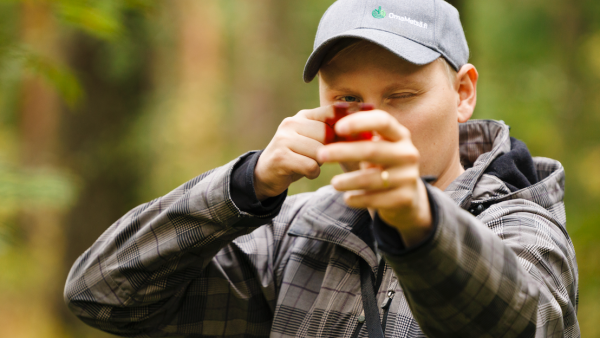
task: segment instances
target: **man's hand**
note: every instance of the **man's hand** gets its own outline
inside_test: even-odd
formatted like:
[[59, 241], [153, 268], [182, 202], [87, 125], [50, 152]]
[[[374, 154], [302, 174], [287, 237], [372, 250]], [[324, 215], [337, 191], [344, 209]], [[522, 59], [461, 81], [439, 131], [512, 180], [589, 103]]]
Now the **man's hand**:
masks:
[[257, 198], [261, 201], [267, 198], [276, 196], [282, 193], [294, 182], [303, 177], [314, 179], [319, 176], [322, 163], [317, 160], [317, 151], [323, 147], [325, 136], [325, 120], [329, 117], [334, 117], [333, 106], [327, 106], [314, 109], [300, 111], [295, 116], [286, 118], [279, 126], [275, 135], [258, 160], [254, 173], [255, 190]]
[[[431, 232], [431, 213], [426, 189], [420, 178], [419, 169], [419, 153], [411, 141], [410, 132], [388, 113], [379, 109], [367, 112], [358, 112], [345, 117], [335, 125], [335, 133], [342, 135], [347, 135], [367, 131], [375, 131], [378, 135], [372, 141], [342, 142], [321, 147], [317, 157], [320, 163], [329, 162], [360, 162], [360, 170], [338, 175], [332, 179], [332, 186], [339, 191], [345, 191], [344, 200], [350, 207], [376, 209], [381, 219], [399, 231], [408, 248], [422, 241]], [[381, 172], [388, 171], [388, 183], [387, 188]]]

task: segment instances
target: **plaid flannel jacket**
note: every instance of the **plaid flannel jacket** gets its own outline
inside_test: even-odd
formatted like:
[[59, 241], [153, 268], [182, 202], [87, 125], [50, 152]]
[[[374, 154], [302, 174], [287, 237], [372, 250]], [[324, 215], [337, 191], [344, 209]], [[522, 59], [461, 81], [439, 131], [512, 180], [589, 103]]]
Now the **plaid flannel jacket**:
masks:
[[[288, 197], [277, 214], [259, 217], [239, 211], [229, 195], [230, 177], [237, 160], [203, 174], [162, 197], [134, 208], [111, 226], [74, 264], [67, 280], [64, 297], [72, 312], [88, 324], [114, 334], [141, 337], [177, 336], [228, 337], [349, 337], [357, 326], [357, 319], [362, 311], [360, 291], [359, 259], [364, 259], [376, 272], [377, 260], [374, 251], [350, 230], [369, 213], [345, 206], [341, 194], [328, 186], [313, 192]], [[574, 249], [565, 227], [566, 222], [563, 201], [564, 171], [559, 162], [544, 158], [534, 158], [540, 182], [512, 194], [499, 179], [482, 173], [491, 161], [510, 149], [508, 126], [496, 121], [472, 121], [460, 126], [461, 159], [468, 169], [443, 192], [431, 187], [430, 193], [438, 206], [438, 226], [432, 240], [425, 245], [399, 256], [385, 255], [387, 263], [377, 301], [382, 304], [390, 290], [395, 292], [385, 326], [385, 337], [578, 337], [580, 333], [576, 315], [578, 298], [578, 277]], [[479, 204], [492, 205], [476, 217], [465, 211]], [[366, 327], [362, 327], [360, 337], [366, 337]]]

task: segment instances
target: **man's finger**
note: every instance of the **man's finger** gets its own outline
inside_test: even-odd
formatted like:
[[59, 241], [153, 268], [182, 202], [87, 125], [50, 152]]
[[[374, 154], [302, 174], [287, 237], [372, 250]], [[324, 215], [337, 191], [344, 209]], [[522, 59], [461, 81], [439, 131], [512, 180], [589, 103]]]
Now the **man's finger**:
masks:
[[354, 208], [392, 209], [394, 209], [399, 212], [410, 209], [414, 203], [414, 187], [409, 186], [405, 186], [397, 189], [374, 191], [353, 191], [344, 193], [344, 200], [347, 205]]
[[318, 159], [320, 163], [331, 162], [355, 162], [366, 161], [387, 166], [391, 166], [406, 163], [417, 163], [419, 159], [419, 154], [415, 147], [409, 142], [402, 142], [394, 143], [386, 141], [358, 141], [356, 142], [341, 142], [327, 145], [320, 149], [318, 155]]
[[405, 138], [410, 138], [410, 132], [403, 126], [392, 116], [387, 112], [380, 110], [372, 110], [374, 111], [359, 112], [349, 115], [339, 120], [335, 127], [336, 133], [340, 135], [349, 135], [367, 131], [375, 131], [385, 139], [394, 142], [398, 141]]
[[320, 167], [317, 161], [313, 159], [303, 155], [297, 153], [292, 151], [288, 151], [280, 157], [278, 162], [279, 166], [285, 170], [285, 174], [288, 175], [296, 174], [300, 176], [304, 176], [310, 179], [313, 179], [318, 177], [320, 173]]
[[333, 106], [329, 105], [330, 106], [325, 106], [312, 109], [302, 110], [295, 115], [300, 116], [308, 119], [323, 122], [327, 121], [325, 119], [331, 118], [335, 116]]
[[381, 168], [371, 168], [354, 171], [335, 176], [332, 180], [332, 184], [335, 189], [339, 191], [344, 191], [363, 190], [367, 191], [376, 190], [383, 190], [392, 189], [404, 184], [411, 183], [420, 178], [419, 177], [418, 167], [414, 166], [410, 166], [406, 167], [398, 167], [386, 169], [389, 175], [386, 182], [383, 180]]
[[326, 125], [322, 122], [317, 121], [295, 116], [296, 117], [287, 118], [282, 122], [282, 126], [287, 129], [300, 135], [317, 141], [323, 144], [325, 140], [325, 129]]
[[320, 167], [323, 163], [317, 160], [317, 154], [319, 149], [323, 147], [323, 144], [316, 140], [309, 138], [304, 138], [301, 140], [296, 139], [292, 141], [288, 146], [289, 149], [295, 153], [305, 156], [314, 160], [318, 162]]

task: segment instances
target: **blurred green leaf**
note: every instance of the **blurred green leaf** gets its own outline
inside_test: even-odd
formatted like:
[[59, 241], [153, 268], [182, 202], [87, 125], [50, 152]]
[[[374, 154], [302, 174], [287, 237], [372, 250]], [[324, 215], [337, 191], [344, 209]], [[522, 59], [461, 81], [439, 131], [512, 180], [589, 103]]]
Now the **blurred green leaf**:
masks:
[[76, 77], [70, 69], [66, 67], [43, 58], [34, 54], [29, 54], [26, 58], [26, 68], [43, 77], [57, 90], [64, 101], [73, 109], [83, 96], [83, 91]]
[[70, 108], [74, 108], [80, 101], [83, 96], [83, 90], [74, 73], [67, 67], [42, 56], [21, 46], [10, 46], [0, 47], [0, 71], [2, 68], [2, 60], [6, 61], [9, 60], [17, 61], [19, 65], [25, 69], [30, 71], [35, 75], [43, 78], [53, 87], [57, 90], [60, 96]]
[[36, 207], [42, 206], [60, 209], [70, 206], [74, 201], [76, 194], [76, 190], [75, 179], [63, 173], [56, 171], [40, 169], [30, 169], [26, 170], [13, 168], [3, 163], [0, 163], [0, 198], [3, 202], [4, 206], [10, 205], [21, 208]]
[[150, 10], [153, 6], [153, 2], [146, 0], [109, 0], [97, 1], [75, 0], [60, 0], [56, 2], [57, 14], [63, 21], [80, 29], [95, 37], [106, 40], [114, 40], [120, 38], [126, 30], [123, 25], [124, 21], [124, 14], [128, 11], [133, 11], [144, 12]]
[[131, 9], [135, 9], [144, 11], [148, 11], [155, 7], [156, 1], [146, 0], [125, 0], [126, 7]]
[[119, 36], [123, 30], [120, 18], [120, 13], [116, 12], [109, 6], [98, 7], [89, 5], [88, 1], [62, 1], [57, 4], [57, 10], [59, 17], [67, 23], [71, 24], [94, 36], [102, 39], [111, 40]]

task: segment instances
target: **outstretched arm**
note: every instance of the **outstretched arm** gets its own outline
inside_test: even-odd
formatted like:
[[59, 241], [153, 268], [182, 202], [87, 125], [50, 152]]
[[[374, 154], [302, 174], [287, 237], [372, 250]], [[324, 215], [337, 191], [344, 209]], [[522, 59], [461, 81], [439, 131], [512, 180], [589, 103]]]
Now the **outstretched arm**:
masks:
[[565, 231], [548, 212], [535, 203], [523, 200], [512, 200], [496, 204], [489, 208], [480, 220], [460, 208], [441, 191], [431, 187], [429, 191], [436, 208], [437, 220], [436, 232], [426, 244], [402, 254], [385, 254], [386, 259], [396, 273], [414, 315], [424, 332], [430, 337], [483, 337], [579, 337], [579, 329], [576, 316], [577, 304], [577, 269], [573, 246]]
[[269, 214], [258, 216], [239, 210], [230, 196], [230, 181], [235, 163], [253, 155], [249, 153], [237, 160], [199, 176], [162, 197], [133, 209], [112, 225], [75, 263], [69, 275], [65, 289], [65, 299], [71, 310], [86, 323], [111, 333], [128, 336], [154, 336], [196, 334], [211, 335], [240, 334], [263, 334], [270, 325], [275, 296], [273, 279], [269, 267], [273, 261], [274, 252], [272, 227], [267, 226], [253, 232], [258, 227], [269, 222], [278, 213], [285, 196], [277, 202], [278, 206]]

